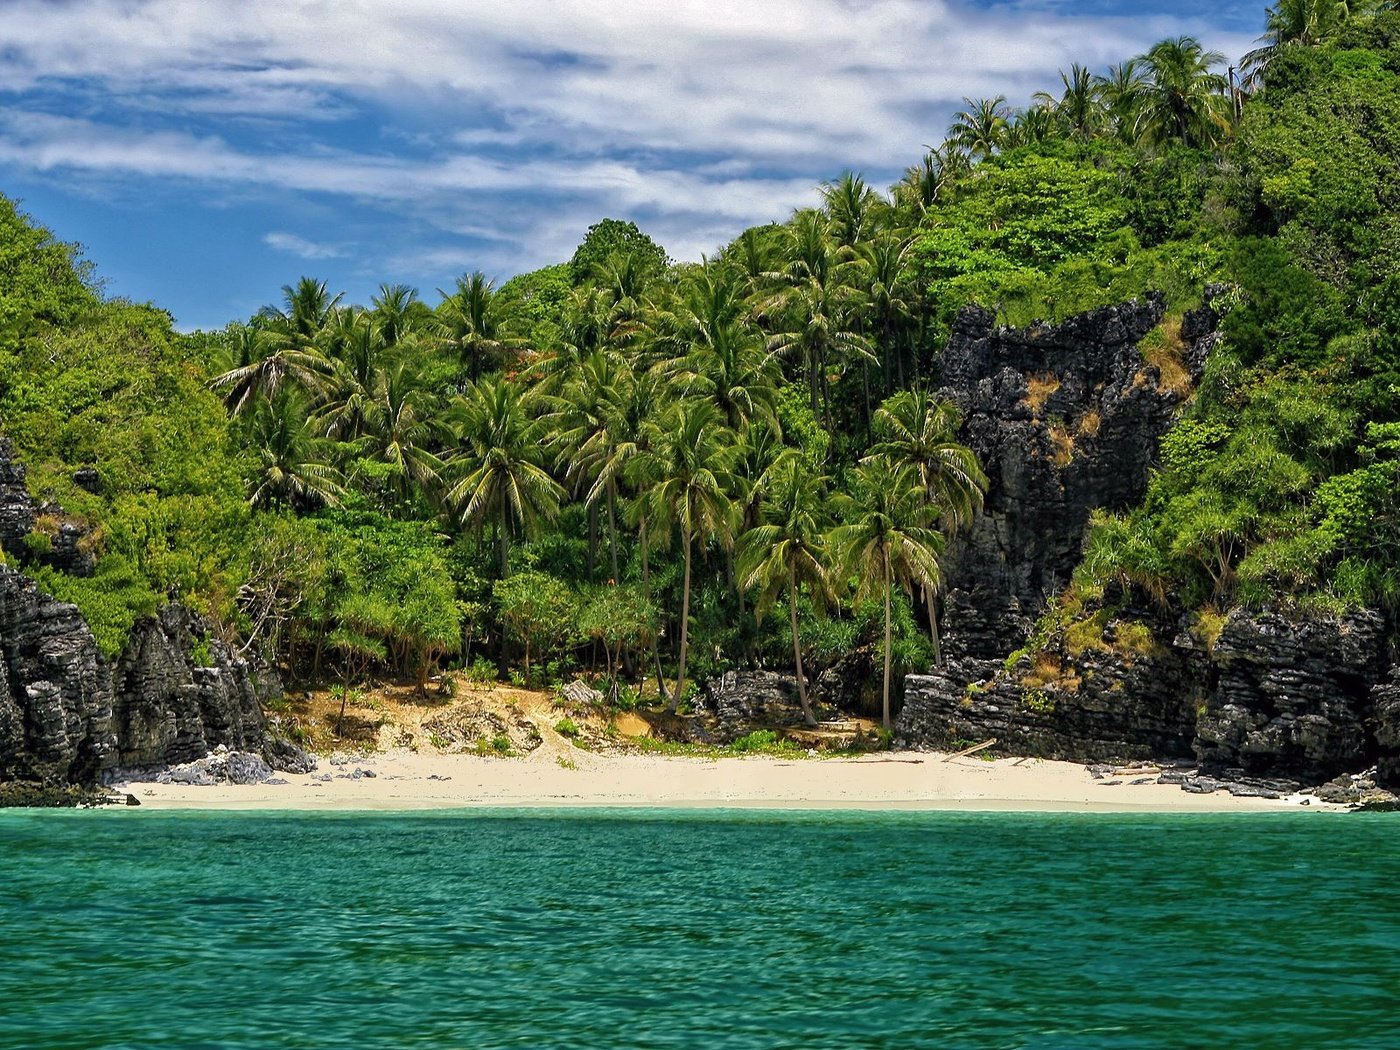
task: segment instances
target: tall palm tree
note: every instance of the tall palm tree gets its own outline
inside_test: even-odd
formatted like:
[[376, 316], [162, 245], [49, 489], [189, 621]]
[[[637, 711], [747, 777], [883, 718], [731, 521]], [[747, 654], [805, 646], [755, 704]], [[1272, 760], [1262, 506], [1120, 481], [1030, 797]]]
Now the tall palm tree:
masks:
[[388, 468], [391, 489], [400, 503], [406, 502], [415, 489], [430, 502], [438, 497], [444, 469], [443, 461], [432, 451], [443, 437], [442, 428], [435, 420], [434, 400], [417, 373], [406, 363], [402, 363], [377, 378], [373, 396], [366, 405], [362, 433], [356, 449], [360, 456], [374, 460]]
[[856, 315], [861, 296], [856, 283], [858, 268], [847, 252], [832, 243], [824, 215], [807, 209], [797, 213], [789, 229], [786, 262], [782, 270], [767, 276], [778, 285], [778, 291], [769, 297], [762, 308], [773, 317], [776, 330], [769, 338], [768, 349], [779, 354], [791, 354], [800, 357], [806, 374], [811, 410], [824, 416], [828, 430], [833, 429], [830, 406], [828, 370], [832, 367], [843, 367], [847, 357], [870, 356], [865, 336], [860, 332]]
[[833, 234], [838, 246], [853, 248], [875, 232], [887, 205], [860, 175], [846, 171], [834, 182], [825, 183], [821, 189], [823, 204], [829, 217]]
[[493, 522], [497, 529], [499, 568], [502, 579], [509, 574], [509, 547], [512, 534], [532, 535], [542, 521], [550, 520], [557, 514], [564, 491], [545, 469], [544, 427], [541, 420], [542, 401], [537, 393], [506, 379], [487, 378], [469, 386], [454, 401], [449, 415], [460, 445], [452, 464], [458, 476], [445, 497], [461, 521], [477, 527]]
[[311, 510], [321, 506], [337, 506], [345, 494], [340, 473], [327, 463], [324, 442], [317, 437], [312, 419], [307, 415], [303, 400], [291, 389], [283, 389], [274, 396], [260, 400], [252, 412], [248, 432], [248, 442], [258, 459], [248, 503], [258, 509], [285, 507], [297, 510]]
[[818, 608], [833, 597], [827, 565], [828, 553], [824, 532], [825, 478], [817, 477], [795, 453], [780, 458], [771, 468], [767, 494], [761, 505], [761, 523], [745, 532], [739, 542], [739, 582], [742, 589], [758, 591], [755, 614], [761, 620], [781, 592], [787, 594], [796, 679], [804, 718], [808, 726], [817, 724], [808, 697], [798, 625], [797, 596], [803, 587]]
[[1100, 125], [1103, 114], [1102, 100], [1097, 80], [1087, 68], [1075, 62], [1069, 72], [1060, 71], [1063, 90], [1058, 98], [1044, 92], [1037, 93], [1035, 98], [1052, 112], [1070, 138], [1081, 141], [1091, 138]]
[[831, 540], [844, 576], [855, 581], [856, 599], [879, 596], [884, 604], [884, 661], [881, 723], [887, 731], [892, 728], [890, 701], [892, 666], [892, 598], [896, 584], [912, 594], [914, 584], [927, 588], [936, 587], [939, 575], [938, 556], [945, 542], [941, 533], [930, 525], [931, 512], [914, 468], [906, 464], [894, 464], [881, 457], [864, 460], [852, 470], [852, 493], [839, 500], [841, 524], [832, 531]]
[[974, 99], [964, 98], [967, 109], [956, 113], [948, 132], [949, 140], [978, 158], [984, 160], [1000, 149], [1010, 115], [1004, 96], [999, 95], [992, 98]]
[[[956, 439], [960, 420], [956, 406], [920, 390], [901, 391], [884, 403], [874, 415], [878, 440], [867, 459], [879, 459], [913, 468], [928, 509], [945, 530], [951, 532], [967, 524], [981, 507], [988, 480], [974, 452]], [[935, 607], [936, 586], [925, 587], [926, 608], [936, 664], [943, 664]]]
[[915, 303], [906, 266], [914, 239], [895, 231], [886, 231], [862, 245], [859, 257], [867, 306], [880, 356], [880, 364], [887, 393], [895, 379], [902, 386], [905, 380], [904, 362], [906, 345], [910, 340]]
[[716, 407], [706, 400], [686, 400], [677, 403], [660, 418], [648, 422], [647, 448], [633, 460], [632, 473], [638, 482], [649, 519], [661, 528], [679, 530], [684, 560], [680, 638], [677, 677], [669, 708], [673, 713], [684, 694], [689, 635], [688, 631], [694, 547], [711, 539], [725, 546], [733, 540], [735, 506], [730, 494], [738, 488], [732, 469], [739, 451], [732, 433], [724, 424]]
[[1109, 67], [1106, 73], [1095, 79], [1106, 118], [1119, 138], [1126, 140], [1135, 137], [1138, 117], [1143, 104], [1147, 83], [1147, 75], [1141, 58], [1135, 58]]
[[1256, 40], [1261, 45], [1242, 57], [1241, 66], [1246, 75], [1245, 84], [1253, 86], [1260, 84], [1270, 63], [1288, 46], [1315, 46], [1335, 35], [1342, 24], [1352, 15], [1355, 4], [1342, 0], [1278, 0], [1266, 13], [1266, 32]]
[[1207, 51], [1192, 36], [1160, 41], [1142, 57], [1146, 78], [1135, 130], [1140, 140], [1150, 146], [1175, 140], [1191, 147], [1213, 147], [1221, 142], [1231, 126], [1227, 78], [1210, 70], [1225, 60], [1219, 51]]
[[710, 263], [693, 271], [683, 283], [677, 305], [659, 320], [656, 343], [667, 353], [658, 367], [675, 381], [682, 396], [704, 396], [715, 402], [729, 426], [739, 432], [755, 419], [777, 426], [775, 399], [780, 376], [776, 360], [766, 349], [763, 333], [748, 321], [748, 309], [740, 277], [732, 270]]
[[345, 440], [354, 440], [363, 434], [366, 416], [382, 376], [386, 347], [380, 330], [365, 310], [349, 309], [340, 312], [329, 333], [326, 344], [333, 366], [333, 375], [324, 401], [317, 411], [317, 417], [326, 435]]
[[442, 299], [435, 311], [434, 329], [457, 359], [459, 367], [470, 371], [470, 382], [479, 382], [484, 365], [496, 366], [509, 351], [519, 346], [519, 341], [508, 335], [509, 313], [504, 301], [498, 297], [493, 281], [478, 271], [457, 278], [453, 293], [437, 290]]
[[253, 354], [211, 381], [211, 387], [225, 391], [225, 402], [235, 414], [245, 412], [258, 398], [273, 398], [288, 381], [313, 396], [324, 390], [332, 368], [317, 342], [335, 316], [342, 295], [329, 296], [324, 282], [303, 276], [296, 286], [283, 286], [284, 308], [266, 307], [260, 312], [255, 342], [246, 348]]
[[381, 283], [378, 294], [372, 297], [372, 314], [386, 346], [394, 347], [408, 340], [432, 316], [427, 308], [419, 299], [418, 290], [406, 285]]

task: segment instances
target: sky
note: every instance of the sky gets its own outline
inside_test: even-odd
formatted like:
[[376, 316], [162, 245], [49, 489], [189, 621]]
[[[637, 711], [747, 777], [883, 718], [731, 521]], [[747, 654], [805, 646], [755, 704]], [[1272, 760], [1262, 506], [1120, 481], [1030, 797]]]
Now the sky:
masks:
[[109, 295], [157, 303], [184, 329], [221, 327], [280, 300], [282, 286], [315, 275], [352, 302], [368, 303], [381, 282], [411, 284], [432, 304], [459, 274], [479, 269], [499, 279], [569, 258], [591, 224], [605, 217], [634, 220], [677, 260], [699, 260], [752, 224], [780, 220], [817, 199], [818, 186], [850, 169], [884, 189], [942, 136], [963, 98], [1005, 95], [1013, 106], [1059, 84], [1058, 71], [1076, 60], [1096, 70], [1141, 52], [1161, 38], [1189, 34], [1233, 59], [1248, 50], [1264, 21], [1264, 0], [1006, 0], [62, 0], [0, 0], [0, 191], [61, 239], [81, 244]]

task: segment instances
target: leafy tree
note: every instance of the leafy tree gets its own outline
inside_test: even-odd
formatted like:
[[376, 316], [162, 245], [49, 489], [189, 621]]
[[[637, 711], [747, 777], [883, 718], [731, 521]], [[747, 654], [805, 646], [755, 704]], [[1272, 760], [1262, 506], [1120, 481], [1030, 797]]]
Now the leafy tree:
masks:
[[541, 652], [557, 646], [567, 640], [572, 630], [576, 616], [576, 599], [565, 583], [549, 575], [533, 571], [521, 573], [496, 581], [492, 589], [502, 618], [515, 636], [524, 645], [524, 673], [527, 684], [531, 676], [531, 651]]
[[739, 578], [741, 587], [759, 592], [755, 613], [761, 619], [782, 591], [787, 593], [795, 672], [803, 714], [808, 726], [817, 724], [808, 697], [798, 625], [798, 594], [804, 586], [815, 607], [834, 597], [828, 573], [828, 551], [824, 533], [825, 479], [813, 475], [796, 455], [786, 455], [771, 467], [767, 498], [761, 504], [760, 523], [742, 536], [739, 543]]
[[891, 728], [890, 692], [892, 669], [892, 604], [896, 584], [911, 594], [915, 584], [932, 590], [939, 581], [938, 555], [943, 547], [943, 536], [929, 525], [931, 514], [915, 470], [906, 464], [895, 465], [880, 457], [858, 463], [851, 473], [851, 495], [843, 494], [838, 506], [840, 524], [830, 534], [843, 575], [854, 582], [856, 598], [878, 597], [883, 602], [884, 616], [882, 723], [887, 730]]
[[635, 222], [608, 218], [590, 226], [583, 241], [579, 245], [569, 263], [570, 273], [575, 286], [595, 276], [599, 266], [614, 256], [623, 256], [632, 259], [647, 280], [660, 275], [668, 263], [665, 250], [637, 227]]
[[1141, 141], [1153, 145], [1175, 140], [1189, 146], [1214, 146], [1222, 141], [1230, 129], [1230, 104], [1224, 93], [1228, 86], [1225, 77], [1210, 70], [1224, 62], [1223, 53], [1207, 50], [1194, 38], [1183, 36], [1158, 42], [1142, 58], [1145, 79], [1140, 94], [1140, 106], [1135, 130]]

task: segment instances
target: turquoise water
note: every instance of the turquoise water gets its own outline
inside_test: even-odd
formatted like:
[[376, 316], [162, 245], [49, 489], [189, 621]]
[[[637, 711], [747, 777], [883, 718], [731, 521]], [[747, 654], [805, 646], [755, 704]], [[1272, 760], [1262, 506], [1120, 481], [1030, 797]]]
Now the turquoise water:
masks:
[[303, 814], [0, 812], [0, 1047], [1052, 1047], [1400, 1047], [1400, 822], [1391, 815], [1040, 815], [932, 813], [582, 812], [461, 811], [425, 814]]

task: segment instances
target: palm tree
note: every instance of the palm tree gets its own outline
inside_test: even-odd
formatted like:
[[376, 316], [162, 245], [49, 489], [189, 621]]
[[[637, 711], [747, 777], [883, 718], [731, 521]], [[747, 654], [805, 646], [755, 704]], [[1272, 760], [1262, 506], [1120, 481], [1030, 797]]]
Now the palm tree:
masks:
[[696, 269], [684, 282], [675, 309], [658, 319], [656, 344], [671, 359], [660, 362], [660, 369], [675, 381], [682, 396], [704, 396], [714, 402], [730, 427], [739, 432], [755, 419], [777, 426], [775, 399], [780, 377], [775, 357], [765, 350], [763, 334], [747, 320], [748, 309], [740, 279], [732, 270], [709, 264]]
[[1095, 78], [1085, 66], [1073, 63], [1069, 72], [1059, 71], [1064, 90], [1058, 99], [1044, 92], [1038, 92], [1034, 98], [1050, 110], [1071, 138], [1080, 141], [1091, 138], [1100, 125], [1103, 114], [1103, 109], [1099, 86]]
[[944, 543], [942, 533], [929, 525], [932, 514], [914, 468], [906, 464], [894, 464], [883, 458], [870, 458], [859, 463], [852, 471], [852, 494], [839, 500], [843, 523], [832, 531], [831, 540], [844, 576], [854, 580], [857, 600], [879, 595], [884, 605], [884, 669], [881, 719], [885, 730], [891, 729], [890, 692], [892, 668], [892, 597], [896, 583], [912, 594], [914, 583], [926, 588], [935, 587], [939, 576], [938, 557]]
[[314, 396], [324, 389], [332, 367], [316, 342], [336, 315], [341, 295], [329, 296], [325, 283], [303, 276], [295, 287], [283, 285], [284, 309], [267, 306], [260, 313], [255, 343], [241, 347], [241, 359], [234, 367], [212, 380], [211, 387], [225, 390], [225, 402], [234, 414], [242, 413], [259, 398], [273, 398], [288, 381]]
[[837, 243], [842, 247], [853, 248], [876, 230], [880, 217], [880, 212], [887, 205], [860, 175], [846, 171], [834, 182], [824, 184], [821, 189], [822, 198]]
[[1118, 137], [1126, 140], [1134, 137], [1139, 113], [1143, 105], [1147, 82], [1142, 60], [1134, 58], [1109, 67], [1106, 74], [1096, 78], [1096, 84], [1105, 115]]
[[949, 140], [976, 157], [984, 160], [1001, 148], [1003, 137], [1007, 128], [1009, 114], [1004, 96], [974, 100], [970, 98], [962, 99], [968, 108], [955, 114], [953, 123], [948, 132]]
[[366, 404], [362, 436], [357, 444], [358, 454], [387, 466], [393, 492], [400, 503], [406, 502], [413, 487], [430, 500], [437, 498], [445, 464], [432, 450], [442, 438], [442, 429], [434, 419], [434, 404], [419, 375], [405, 362], [377, 378], [373, 398]]
[[[902, 386], [905, 380], [904, 361], [906, 344], [910, 338], [911, 321], [916, 307], [906, 267], [914, 239], [889, 230], [861, 246], [860, 257], [866, 302], [880, 354], [880, 362], [886, 393], [895, 379]], [[891, 368], [892, 357], [896, 368]]]
[[1057, 134], [1055, 111], [1049, 106], [1043, 104], [1016, 111], [1010, 119], [1003, 136], [1003, 144], [1006, 149], [1013, 149], [1046, 142]]
[[493, 281], [479, 271], [457, 278], [454, 291], [450, 294], [438, 289], [442, 299], [435, 312], [435, 331], [455, 355], [461, 368], [470, 370], [470, 380], [475, 384], [481, 377], [483, 364], [495, 365], [510, 350], [519, 345], [518, 341], [507, 335], [508, 315], [504, 302], [498, 297]]
[[257, 402], [249, 423], [248, 442], [258, 459], [249, 497], [249, 504], [256, 509], [284, 507], [300, 510], [310, 510], [323, 505], [337, 506], [345, 494], [340, 473], [326, 462], [324, 442], [316, 436], [312, 419], [306, 414], [303, 401], [295, 392], [285, 388], [274, 396]]
[[1330, 38], [1352, 14], [1354, 5], [1344, 0], [1278, 0], [1267, 12], [1265, 33], [1256, 41], [1261, 45], [1243, 56], [1241, 63], [1247, 85], [1256, 86], [1261, 83], [1268, 66], [1286, 46], [1315, 46]]
[[[960, 420], [958, 410], [951, 402], [936, 399], [921, 389], [897, 393], [877, 410], [874, 421], [880, 439], [866, 459], [879, 459], [913, 468], [930, 513], [949, 533], [966, 525], [981, 507], [988, 480], [972, 450], [956, 440]], [[943, 664], [935, 609], [936, 585], [925, 588], [926, 607], [936, 665]]]
[[385, 345], [392, 348], [407, 340], [424, 321], [428, 310], [418, 299], [418, 291], [406, 285], [381, 283], [379, 293], [372, 297], [373, 316]]
[[739, 582], [742, 589], [759, 591], [754, 615], [761, 620], [781, 592], [787, 592], [796, 679], [804, 718], [808, 726], [817, 724], [808, 699], [798, 626], [797, 594], [804, 586], [817, 607], [833, 597], [827, 567], [827, 545], [823, 531], [825, 478], [817, 477], [794, 452], [780, 458], [770, 470], [768, 493], [761, 506], [761, 523], [744, 534], [739, 541]]
[[363, 433], [366, 416], [383, 372], [383, 359], [386, 348], [379, 328], [364, 310], [342, 310], [329, 331], [326, 343], [334, 370], [327, 398], [317, 411], [317, 417], [325, 434], [345, 440], [354, 440]]
[[807, 209], [797, 213], [789, 229], [786, 266], [780, 271], [766, 276], [778, 284], [780, 289], [765, 302], [763, 309], [774, 316], [775, 333], [769, 337], [768, 348], [775, 353], [799, 355], [805, 368], [811, 410], [824, 416], [828, 430], [833, 429], [830, 408], [828, 368], [842, 364], [844, 356], [870, 356], [866, 339], [857, 328], [856, 307], [862, 297], [855, 284], [858, 269], [847, 253], [831, 243], [824, 215]]
[[1142, 142], [1152, 145], [1175, 140], [1195, 148], [1216, 146], [1229, 130], [1231, 107], [1226, 94], [1228, 87], [1227, 78], [1210, 70], [1225, 60], [1219, 51], [1206, 51], [1195, 38], [1183, 36], [1157, 43], [1142, 58], [1146, 75], [1135, 131]]
[[688, 645], [688, 628], [694, 546], [711, 538], [725, 546], [732, 541], [734, 526], [734, 504], [729, 494], [738, 488], [732, 470], [738, 451], [732, 432], [725, 426], [716, 407], [706, 400], [678, 401], [664, 416], [648, 422], [647, 448], [633, 460], [632, 473], [637, 480], [649, 520], [664, 529], [678, 528], [681, 539], [684, 563], [682, 590], [681, 629], [676, 685], [668, 708], [673, 714], [684, 693]]
[[509, 549], [511, 534], [533, 535], [541, 521], [554, 518], [565, 491], [545, 470], [544, 428], [539, 415], [540, 395], [509, 380], [488, 378], [469, 386], [454, 401], [450, 414], [461, 447], [452, 462], [459, 476], [445, 497], [461, 521], [479, 528], [488, 521], [496, 524], [500, 574], [503, 579], [509, 574]]

